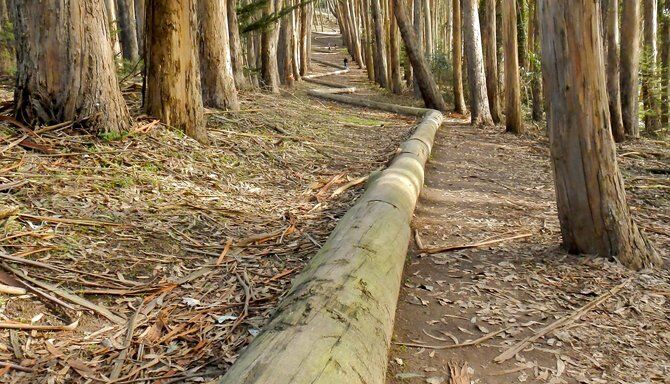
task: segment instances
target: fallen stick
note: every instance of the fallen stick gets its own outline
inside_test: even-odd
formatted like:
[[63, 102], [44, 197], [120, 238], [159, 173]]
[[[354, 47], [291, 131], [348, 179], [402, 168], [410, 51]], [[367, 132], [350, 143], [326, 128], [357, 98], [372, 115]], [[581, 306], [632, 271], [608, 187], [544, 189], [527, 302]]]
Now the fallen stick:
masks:
[[560, 327], [571, 323], [577, 320], [582, 316], [608, 299], [613, 296], [626, 286], [632, 279], [631, 277], [620, 284], [614, 287], [607, 292], [599, 296], [595, 299], [567, 316], [561, 318], [546, 326], [536, 333], [524, 339], [499, 355], [493, 360], [496, 362], [501, 363], [514, 357], [517, 353], [521, 351], [534, 341], [546, 335]]
[[368, 173], [368, 175], [355, 179], [339, 187], [335, 190], [333, 192], [329, 198], [333, 198], [344, 192], [350, 188], [357, 185], [361, 184], [365, 182], [369, 179], [370, 175]]
[[17, 276], [41, 288], [51, 292], [60, 297], [73, 303], [89, 309], [117, 324], [123, 324], [127, 321], [119, 316], [114, 314], [106, 308], [96, 304], [88, 300], [47, 283], [30, 277], [26, 274], [18, 271], [6, 265], [2, 266], [8, 269]]
[[0, 367], [8, 367], [15, 370], [25, 372], [33, 372], [33, 369], [12, 363], [0, 361]]
[[467, 244], [455, 245], [439, 247], [432, 247], [420, 248], [421, 253], [431, 254], [440, 253], [450, 251], [460, 250], [474, 248], [498, 243], [511, 240], [529, 237], [532, 236], [532, 233], [525, 233], [503, 238], [484, 241], [475, 243]]
[[512, 327], [508, 327], [487, 334], [479, 338], [474, 340], [468, 341], [458, 344], [436, 345], [429, 345], [418, 343], [399, 342], [395, 342], [394, 344], [404, 346], [431, 349], [437, 350], [454, 349], [463, 347], [472, 346], [479, 344], [494, 337], [503, 332], [511, 328]]
[[74, 219], [51, 217], [41, 216], [26, 214], [19, 214], [18, 217], [26, 219], [39, 220], [45, 222], [68, 224], [78, 225], [95, 226], [122, 226], [122, 224], [109, 222], [105, 222], [93, 220], [83, 219]]
[[10, 329], [25, 330], [48, 331], [71, 331], [75, 330], [78, 325], [78, 320], [73, 323], [65, 326], [59, 326], [37, 325], [10, 321], [8, 322], [0, 322], [0, 329]]
[[22, 295], [26, 294], [26, 289], [18, 287], [11, 286], [3, 284], [0, 283], [0, 293], [8, 294], [13, 295]]

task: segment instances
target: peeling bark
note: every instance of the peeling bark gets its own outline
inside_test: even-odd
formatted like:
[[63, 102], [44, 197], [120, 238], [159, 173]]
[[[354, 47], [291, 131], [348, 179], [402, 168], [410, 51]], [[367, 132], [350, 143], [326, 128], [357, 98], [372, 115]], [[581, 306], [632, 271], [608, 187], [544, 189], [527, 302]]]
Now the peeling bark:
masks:
[[48, 4], [37, 0], [25, 0], [14, 4], [13, 13], [17, 52], [17, 78], [14, 96], [16, 118], [30, 125], [41, 124], [54, 124], [72, 120], [78, 122], [83, 126], [101, 133], [117, 133], [128, 130], [130, 126], [130, 117], [117, 82], [111, 44], [107, 44], [110, 35], [105, 14], [105, 6], [102, 0], [66, 0], [53, 1]]
[[592, 0], [575, 0], [568, 2], [549, 0], [540, 0], [543, 72], [548, 104], [548, 127], [552, 160], [554, 169], [558, 211], [564, 245], [569, 252], [577, 254], [595, 254], [605, 257], [615, 257], [628, 267], [638, 269], [660, 265], [661, 259], [633, 221], [626, 201], [623, 179], [617, 165], [614, 142], [612, 138], [608, 108], [598, 5]]

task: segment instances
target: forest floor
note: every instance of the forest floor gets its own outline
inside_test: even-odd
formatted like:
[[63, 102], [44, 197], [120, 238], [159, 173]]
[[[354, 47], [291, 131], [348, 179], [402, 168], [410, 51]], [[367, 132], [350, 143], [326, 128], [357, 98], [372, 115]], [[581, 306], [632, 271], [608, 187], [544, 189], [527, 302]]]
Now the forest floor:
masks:
[[[313, 255], [361, 191], [362, 184], [348, 185], [384, 165], [411, 131], [416, 119], [316, 100], [304, 93], [315, 85], [303, 82], [279, 95], [243, 91], [241, 112], [208, 111], [211, 146], [204, 146], [140, 114], [138, 85], [128, 81], [123, 87], [137, 124], [129, 136], [100, 138], [73, 130], [70, 125], [38, 128], [36, 135], [28, 134], [6, 120], [0, 124], [0, 283], [24, 282], [40, 293], [16, 296], [0, 294], [0, 324], [19, 322], [28, 327], [71, 326], [66, 329], [10, 330], [0, 325], [0, 382], [95, 382], [115, 378], [117, 383], [206, 381], [221, 375], [259, 331], [294, 276]], [[481, 129], [469, 127], [459, 116], [450, 116], [438, 135], [413, 225], [422, 248], [475, 242], [518, 235], [529, 236], [486, 246], [427, 255], [412, 244], [400, 297], [388, 376], [388, 383], [447, 383], [451, 367], [464, 367], [476, 383], [599, 383], [666, 382], [670, 374], [670, 275], [666, 269], [633, 274], [608, 260], [567, 255], [561, 248], [546, 137], [540, 128], [520, 137], [504, 134], [501, 128]], [[617, 148], [635, 218], [666, 257], [670, 242], [670, 179], [658, 171], [670, 168], [670, 149], [666, 143], [642, 139]], [[617, 294], [572, 323], [554, 330], [500, 365], [493, 359], [518, 341], [583, 306], [622, 282], [628, 282]], [[358, 87], [357, 96], [416, 106], [417, 99], [390, 94], [371, 85], [354, 63], [350, 73], [331, 79]], [[314, 34], [315, 58], [341, 64], [343, 53], [316, 53], [329, 43], [342, 45], [338, 37]], [[11, 88], [5, 86], [0, 108], [11, 108]], [[430, 349], [471, 340], [473, 345]], [[314, 62], [314, 73], [332, 70]], [[418, 348], [397, 343], [425, 344]]]
[[[617, 383], [670, 383], [670, 274], [668, 268], [670, 241], [670, 146], [667, 142], [644, 139], [617, 146], [618, 161], [625, 178], [628, 200], [635, 219], [665, 258], [666, 267], [651, 271], [633, 272], [608, 259], [568, 255], [560, 246], [561, 241], [547, 140], [543, 130], [531, 127], [528, 134], [517, 136], [504, 133], [504, 128], [473, 128], [464, 120], [451, 118], [438, 133], [413, 224], [415, 240], [409, 253], [399, 300], [388, 377], [388, 384], [415, 383]], [[599, 299], [603, 295], [603, 304], [587, 311], [578, 319], [544, 329], [559, 319], [579, 315], [582, 307]], [[517, 236], [521, 237], [493, 244], [433, 253], [436, 248], [448, 248]], [[527, 337], [537, 337], [536, 341], [521, 345], [518, 353], [511, 349]], [[450, 378], [452, 369], [469, 377], [465, 379]], [[608, 291], [615, 287], [621, 290], [609, 297]]]
[[[139, 86], [131, 82], [122, 85], [136, 123], [129, 136], [99, 138], [64, 125], [23, 131], [10, 121], [0, 122], [0, 283], [14, 285], [18, 279], [41, 293], [15, 296], [0, 293], [0, 382], [25, 383], [97, 382], [115, 379], [117, 383], [144, 382], [159, 383], [197, 381], [221, 375], [262, 326], [295, 275], [323, 243], [339, 219], [361, 193], [363, 183], [349, 184], [383, 165], [394, 155], [399, 143], [408, 137], [416, 119], [322, 101], [305, 95], [312, 84], [299, 82], [294, 90], [275, 95], [258, 92], [242, 92], [240, 113], [208, 111], [211, 145], [204, 146], [141, 114]], [[346, 79], [370, 90], [362, 70], [353, 69]], [[11, 109], [12, 90], [8, 84], [0, 95], [5, 114]], [[314, 63], [314, 72], [332, 70]], [[7, 329], [18, 321], [23, 329]], [[332, 61], [340, 64], [342, 54]]]

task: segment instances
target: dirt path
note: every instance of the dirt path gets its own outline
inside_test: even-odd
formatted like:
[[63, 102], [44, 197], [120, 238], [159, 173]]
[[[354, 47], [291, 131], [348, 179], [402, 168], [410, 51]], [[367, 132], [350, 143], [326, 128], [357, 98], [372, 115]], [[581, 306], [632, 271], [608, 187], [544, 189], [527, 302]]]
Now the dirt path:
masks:
[[[427, 172], [427, 178], [413, 225], [425, 247], [463, 244], [527, 233], [532, 236], [489, 246], [430, 255], [422, 254], [415, 245], [408, 256], [403, 287], [400, 295], [394, 337], [395, 343], [412, 343], [435, 346], [446, 346], [491, 336], [474, 346], [444, 349], [436, 349], [394, 344], [389, 364], [388, 383], [448, 383], [450, 365], [468, 364], [472, 381], [478, 383], [628, 383], [667, 382], [670, 375], [670, 304], [670, 275], [667, 270], [634, 274], [604, 259], [570, 256], [560, 249], [560, 237], [546, 139], [540, 133], [521, 138], [502, 133], [500, 129], [475, 129], [459, 121], [452, 121], [439, 132]], [[668, 193], [639, 185], [641, 179], [652, 185], [658, 182], [646, 170], [645, 159], [630, 159], [630, 153], [658, 152], [661, 160], [668, 164], [668, 148], [648, 142], [638, 142], [619, 149], [620, 159], [629, 187], [629, 199], [642, 226], [647, 228], [657, 247], [665, 252], [669, 246], [670, 204]], [[502, 364], [494, 363], [494, 358], [514, 344], [563, 316], [568, 315], [631, 276], [633, 280], [620, 293], [572, 324], [557, 329]]]

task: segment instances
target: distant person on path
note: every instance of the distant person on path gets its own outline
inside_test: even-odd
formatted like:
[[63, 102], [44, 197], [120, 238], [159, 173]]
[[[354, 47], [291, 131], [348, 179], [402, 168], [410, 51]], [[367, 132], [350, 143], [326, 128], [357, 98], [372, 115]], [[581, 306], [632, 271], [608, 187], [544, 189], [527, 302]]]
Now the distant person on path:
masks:
[[343, 61], [344, 63], [344, 69], [349, 69], [348, 63], [348, 59], [346, 56]]

